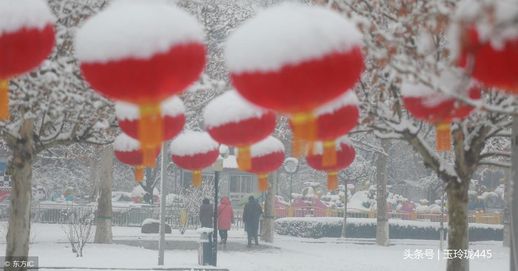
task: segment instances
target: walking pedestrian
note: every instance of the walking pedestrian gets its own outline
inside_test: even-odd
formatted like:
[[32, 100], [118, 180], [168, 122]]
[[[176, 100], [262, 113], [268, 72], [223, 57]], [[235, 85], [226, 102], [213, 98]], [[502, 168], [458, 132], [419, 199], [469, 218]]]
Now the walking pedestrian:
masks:
[[211, 204], [209, 199], [205, 198], [204, 198], [200, 207], [199, 218], [202, 227], [208, 228], [212, 228], [213, 226], [213, 205]]
[[230, 201], [228, 197], [227, 198], [226, 196], [221, 199], [220, 204], [218, 207], [218, 228], [221, 241], [220, 243], [225, 247], [227, 242], [228, 235], [228, 231], [229, 231], [234, 220], [234, 218], [233, 209]]
[[258, 236], [259, 220], [262, 213], [262, 208], [254, 197], [250, 196], [247, 204], [245, 205], [243, 213], [243, 221], [245, 225], [245, 231], [247, 232], [248, 242], [248, 247], [251, 247], [252, 239], [254, 239], [257, 246], [258, 244]]

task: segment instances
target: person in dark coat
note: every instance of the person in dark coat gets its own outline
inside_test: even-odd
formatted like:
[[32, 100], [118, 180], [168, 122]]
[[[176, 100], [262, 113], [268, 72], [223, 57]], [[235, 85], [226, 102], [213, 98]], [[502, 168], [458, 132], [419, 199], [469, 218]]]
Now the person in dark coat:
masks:
[[248, 240], [248, 247], [251, 247], [252, 239], [254, 239], [257, 246], [258, 244], [258, 236], [259, 220], [262, 213], [262, 209], [258, 202], [257, 202], [253, 196], [250, 196], [247, 204], [245, 205], [243, 213], [243, 221], [245, 225], [245, 231], [247, 232]]
[[213, 228], [213, 216], [214, 208], [213, 206], [207, 198], [204, 198], [200, 207], [199, 217], [201, 225], [201, 227], [209, 228]]

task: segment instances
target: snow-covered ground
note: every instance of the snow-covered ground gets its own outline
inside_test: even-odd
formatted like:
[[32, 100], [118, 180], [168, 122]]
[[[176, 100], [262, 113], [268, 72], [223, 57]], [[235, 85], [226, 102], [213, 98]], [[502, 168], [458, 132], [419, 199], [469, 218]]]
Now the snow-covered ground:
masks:
[[[437, 250], [439, 245], [438, 241], [392, 240], [392, 246], [386, 247], [379, 247], [373, 244], [373, 240], [355, 239], [345, 241], [333, 238], [313, 239], [307, 239], [282, 236], [276, 236], [275, 242], [271, 248], [261, 249], [247, 249], [245, 245], [245, 233], [241, 230], [230, 230], [229, 242], [237, 243], [238, 250], [220, 250], [218, 261], [219, 266], [233, 270], [295, 270], [299, 271], [308, 270], [345, 270], [368, 271], [378, 270], [391, 271], [411, 270], [428, 271], [445, 270], [445, 259], [437, 260]], [[30, 254], [39, 257], [39, 266], [86, 267], [146, 268], [157, 267], [157, 251], [131, 246], [113, 244], [109, 245], [88, 244], [85, 249], [83, 258], [76, 258], [69, 246], [59, 225], [45, 224], [33, 224], [32, 240]], [[498, 270], [508, 270], [509, 253], [507, 248], [503, 247], [501, 242], [474, 242], [469, 246], [475, 250], [491, 250], [492, 258], [480, 258], [471, 261], [470, 271]], [[165, 267], [197, 267], [197, 250], [168, 250], [165, 254]], [[113, 227], [114, 239], [118, 240], [139, 239], [143, 240], [156, 239], [157, 235], [141, 234], [139, 228]], [[424, 259], [418, 260], [405, 259], [405, 251], [413, 253], [417, 250], [425, 251], [427, 249], [434, 249], [435, 256], [433, 260]], [[194, 231], [189, 231], [182, 235], [177, 231], [173, 229], [173, 233], [166, 236], [168, 240], [196, 240], [198, 234]], [[5, 250], [5, 243], [0, 243], [0, 250]]]

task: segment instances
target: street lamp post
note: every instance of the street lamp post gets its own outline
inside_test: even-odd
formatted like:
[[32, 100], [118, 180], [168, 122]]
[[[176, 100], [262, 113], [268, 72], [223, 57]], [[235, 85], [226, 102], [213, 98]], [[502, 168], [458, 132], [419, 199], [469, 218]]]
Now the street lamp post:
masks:
[[292, 204], [293, 184], [293, 175], [298, 171], [299, 161], [297, 158], [291, 157], [289, 157], [285, 159], [284, 164], [283, 166], [285, 171], [288, 173], [290, 184], [289, 201], [290, 205], [290, 209]]
[[160, 191], [161, 195], [160, 200], [160, 213], [159, 236], [159, 248], [158, 265], [164, 265], [164, 261], [165, 239], [165, 210], [166, 200], [165, 183], [166, 171], [165, 173], [167, 167], [168, 161], [166, 157], [166, 143], [162, 143], [161, 149], [160, 170], [161, 170], [160, 175]]
[[212, 260], [213, 260], [212, 264], [213, 266], [217, 266], [217, 240], [218, 222], [217, 224], [218, 218], [218, 205], [219, 183], [219, 176], [220, 172], [217, 167], [220, 165], [218, 164], [215, 169], [214, 176], [214, 208], [214, 212], [213, 219], [214, 217], [213, 226], [213, 236], [212, 234], [213, 239], [212, 246], [213, 244], [212, 251], [213, 255]]
[[341, 171], [339, 175], [342, 180], [343, 178], [344, 184], [344, 188], [345, 186], [344, 193], [344, 210], [343, 219], [342, 232], [341, 234], [342, 238], [346, 238], [346, 231], [347, 213], [347, 209], [348, 193], [347, 180], [346, 176], [345, 171]]
[[217, 267], [217, 242], [218, 220], [218, 210], [219, 188], [219, 182], [220, 174], [223, 169], [223, 161], [229, 154], [229, 150], [227, 146], [221, 145], [219, 149], [220, 156], [218, 157], [217, 161], [213, 164], [212, 168], [214, 172], [214, 204], [213, 227], [213, 234], [212, 239], [213, 237], [212, 248], [212, 265]]

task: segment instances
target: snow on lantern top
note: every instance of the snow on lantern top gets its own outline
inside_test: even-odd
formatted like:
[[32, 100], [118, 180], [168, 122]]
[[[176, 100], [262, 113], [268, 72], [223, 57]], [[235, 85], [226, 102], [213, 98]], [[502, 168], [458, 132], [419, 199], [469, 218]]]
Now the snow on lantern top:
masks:
[[462, 46], [458, 43], [467, 41], [461, 37], [465, 35], [470, 35], [469, 31], [466, 31], [466, 27], [475, 27], [471, 30], [475, 30], [478, 42], [489, 42], [493, 48], [500, 50], [504, 49], [506, 41], [518, 38], [518, 29], [514, 23], [515, 19], [518, 14], [518, 3], [514, 0], [485, 1], [469, 0], [463, 0], [457, 5], [457, 9], [453, 17], [455, 23], [451, 24], [448, 34], [450, 43], [449, 44], [451, 54], [454, 59], [458, 59]]
[[0, 35], [17, 31], [23, 28], [30, 29], [42, 29], [50, 24], [54, 24], [55, 18], [53, 15], [46, 2], [42, 0], [17, 0], [15, 1], [0, 1]]
[[[131, 121], [139, 119], [140, 117], [139, 107], [135, 104], [119, 101], [115, 102], [115, 110], [117, 118], [121, 120], [129, 120]], [[174, 96], [161, 103], [161, 114], [163, 117], [166, 116], [175, 117], [185, 113], [185, 108], [184, 104], [180, 98]]]
[[230, 90], [212, 100], [205, 108], [203, 114], [205, 125], [208, 128], [218, 127], [227, 123], [236, 123], [247, 119], [260, 117], [268, 112], [250, 103], [243, 98], [234, 90]]
[[158, 53], [164, 53], [174, 46], [194, 42], [203, 44], [204, 36], [203, 29], [196, 19], [186, 12], [164, 1], [119, 0], [114, 2], [107, 8], [91, 18], [78, 30], [75, 41], [76, 56], [80, 61], [97, 62], [116, 60], [127, 58], [147, 59]]
[[211, 138], [209, 134], [205, 132], [191, 131], [185, 131], [176, 137], [170, 144], [170, 154], [177, 156], [192, 156], [196, 154], [205, 153], [215, 150], [218, 150], [219, 144]]
[[340, 109], [346, 106], [353, 105], [353, 106], [357, 106], [359, 105], [359, 101], [354, 91], [348, 91], [348, 92], [344, 94], [336, 99], [320, 107], [315, 111], [315, 115], [318, 116], [329, 114], [331, 114]]
[[[466, 118], [472, 112], [474, 108], [455, 99], [453, 92], [469, 98], [475, 101], [480, 100], [481, 96], [480, 86], [474, 81], [465, 82], [461, 77], [457, 76], [453, 73], [447, 72], [443, 72], [440, 77], [432, 81], [437, 82], [433, 87], [419, 83], [414, 83], [406, 80], [402, 85], [401, 89], [406, 109], [416, 118], [435, 124], [448, 123], [454, 120]], [[434, 89], [440, 88], [443, 92]]]
[[136, 151], [140, 149], [140, 145], [139, 141], [136, 140], [123, 133], [122, 133], [116, 137], [114, 141], [114, 149], [115, 151], [124, 152], [129, 152]]
[[516, 63], [518, 59], [518, 24], [516, 20], [518, 13], [518, 2], [514, 0], [484, 1], [471, 1], [463, 1], [459, 4], [448, 34], [449, 45], [452, 57], [460, 67], [464, 67], [469, 75], [485, 85], [513, 93], [518, 94], [518, 80], [516, 75], [518, 71]]
[[282, 142], [278, 139], [272, 136], [270, 136], [265, 139], [251, 146], [251, 156], [254, 157], [259, 157], [273, 153], [278, 152], [284, 152], [285, 148]]
[[404, 98], [423, 98], [423, 106], [430, 107], [434, 107], [444, 102], [454, 99], [452, 94], [456, 92], [475, 100], [480, 99], [480, 90], [475, 81], [470, 80], [467, 85], [463, 77], [453, 71], [444, 71], [432, 81], [436, 83], [436, 87], [441, 89], [441, 91], [435, 90], [431, 87], [418, 82], [414, 82], [407, 80], [403, 81], [401, 88], [401, 92]]
[[[343, 136], [336, 140], [335, 148], [337, 152], [342, 150], [342, 145], [353, 146], [353, 144], [351, 140], [347, 136]], [[316, 141], [312, 143], [311, 155], [322, 155], [324, 151], [323, 145], [323, 141]]]
[[251, 71], [272, 71], [279, 70], [283, 65], [298, 64], [308, 60], [321, 58], [329, 54], [337, 52], [346, 52], [362, 45], [362, 35], [353, 24], [345, 19], [339, 14], [326, 8], [292, 3], [284, 3], [273, 8], [267, 9], [261, 12], [256, 16], [246, 22], [234, 32], [230, 36], [226, 43], [225, 56], [226, 64], [230, 72], [237, 73]]

